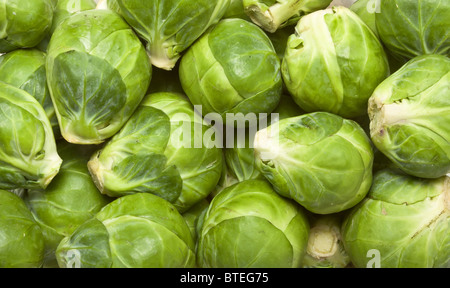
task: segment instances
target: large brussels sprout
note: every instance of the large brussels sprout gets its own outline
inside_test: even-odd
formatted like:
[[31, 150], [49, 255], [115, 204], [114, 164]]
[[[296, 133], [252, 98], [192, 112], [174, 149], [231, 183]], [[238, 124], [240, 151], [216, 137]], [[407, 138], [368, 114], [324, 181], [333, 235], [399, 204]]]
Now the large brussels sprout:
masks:
[[42, 266], [44, 258], [44, 238], [41, 230], [39, 226], [34, 220], [32, 215], [21, 198], [11, 192], [0, 190], [0, 268], [37, 268]]
[[118, 197], [135, 193], [150, 193], [155, 194], [174, 204], [180, 212], [184, 212], [196, 203], [208, 196], [216, 186], [221, 176], [223, 156], [221, 151], [207, 135], [213, 128], [207, 125], [200, 116], [196, 115], [193, 107], [184, 95], [171, 93], [155, 93], [147, 96], [138, 109], [122, 130], [109, 141], [101, 150], [94, 154], [89, 162], [89, 168], [96, 183], [101, 192], [113, 197]]
[[291, 200], [283, 198], [274, 191], [268, 182], [261, 180], [248, 180], [226, 188], [213, 199], [205, 215], [199, 239], [197, 250], [197, 261], [199, 266], [205, 268], [211, 267], [218, 268], [296, 268], [300, 266], [305, 254], [309, 231], [309, 223], [301, 207]]
[[56, 135], [59, 129], [58, 121], [55, 114], [55, 110], [48, 90], [45, 66], [46, 58], [46, 54], [36, 49], [19, 49], [0, 56], [0, 80], [23, 90], [34, 96], [43, 107]]
[[282, 120], [276, 125], [272, 125], [265, 129], [258, 131], [255, 137], [255, 150], [258, 168], [261, 172], [273, 185], [276, 191], [283, 196], [293, 199], [310, 211], [317, 214], [328, 214], [340, 212], [354, 206], [364, 198], [368, 192], [372, 181], [373, 151], [369, 138], [357, 123], [326, 112], [317, 112]]
[[294, 24], [304, 15], [315, 11], [323, 9], [329, 6], [332, 0], [301, 0], [303, 1], [295, 0], [243, 0], [243, 2], [246, 14], [251, 18], [253, 22], [267, 31], [272, 33], [276, 32], [279, 28], [287, 25]]
[[211, 26], [215, 25], [223, 16], [230, 4], [230, 0], [167, 0], [159, 1], [137, 0], [107, 0], [107, 4], [108, 8], [119, 12], [124, 18], [147, 43], [147, 50], [152, 64], [160, 69], [170, 70], [175, 66], [184, 51], [188, 48]]
[[0, 0], [0, 53], [4, 53], [21, 48], [31, 48], [36, 46], [44, 39], [51, 27], [53, 16], [53, 5], [51, 0]]
[[307, 268], [345, 268], [352, 264], [343, 244], [341, 230], [342, 214], [332, 214], [328, 215], [310, 215], [310, 233], [307, 248], [302, 267]]
[[450, 1], [446, 0], [426, 0], [422, 1], [400, 0], [381, 0], [379, 10], [375, 15], [377, 29], [381, 39], [388, 49], [396, 55], [409, 59], [426, 54], [438, 54], [450, 56]]
[[56, 265], [55, 251], [58, 245], [63, 238], [69, 236], [82, 224], [86, 221], [92, 218], [106, 205], [110, 202], [110, 199], [99, 192], [92, 180], [87, 167], [87, 162], [94, 151], [94, 147], [78, 146], [62, 142], [58, 144], [58, 151], [64, 161], [58, 174], [49, 186], [44, 190], [28, 190], [25, 200], [35, 219], [42, 229], [46, 245], [46, 259], [45, 267], [52, 267]]
[[285, 56], [282, 65], [282, 72], [285, 85], [297, 104], [307, 112], [323, 111], [337, 114], [346, 118], [354, 118], [367, 113], [367, 102], [375, 88], [389, 75], [389, 66], [384, 49], [375, 35], [370, 29], [357, 15], [347, 8], [343, 7], [334, 7], [329, 9], [318, 11], [302, 17], [296, 28], [296, 33], [289, 37]]
[[383, 82], [375, 91], [369, 101], [369, 109], [371, 137], [376, 147], [405, 172], [414, 176], [426, 178], [437, 178], [445, 175], [450, 172], [450, 99], [449, 95], [450, 81], [450, 59], [444, 56], [436, 55], [423, 55], [413, 59]]
[[59, 245], [56, 253], [58, 262], [60, 267], [98, 268], [191, 268], [195, 266], [195, 245], [186, 222], [173, 205], [161, 198], [150, 194], [141, 193], [122, 197], [105, 206], [94, 218], [85, 222], [69, 237], [64, 238]]
[[445, 177], [434, 179], [416, 178], [392, 169], [386, 169], [375, 174], [373, 185], [368, 197], [351, 211], [344, 221], [342, 233], [345, 247], [351, 258], [353, 264], [357, 267], [410, 268], [450, 267], [450, 236], [449, 232], [450, 218], [449, 202], [450, 190], [450, 177]]
[[77, 13], [67, 19], [55, 30], [49, 45], [46, 65], [49, 88], [59, 122], [62, 135], [68, 142], [76, 144], [100, 144], [118, 132], [136, 109], [143, 98], [148, 88], [151, 76], [151, 67], [143, 45], [131, 29], [121, 17], [112, 11], [102, 10], [90, 10]]
[[22, 188], [26, 189], [37, 188], [46, 188], [58, 172], [60, 168], [62, 161], [57, 152], [55, 140], [51, 125], [43, 108], [35, 98], [23, 90], [0, 81], [0, 189], [13, 189]]
[[180, 64], [180, 79], [184, 90], [191, 101], [195, 105], [201, 105], [203, 115], [215, 113], [220, 115], [224, 123], [228, 121], [235, 123], [233, 117], [227, 118], [227, 113], [235, 115], [242, 113], [243, 115], [265, 113], [271, 113], [278, 105], [282, 91], [282, 80], [280, 66], [280, 61], [268, 36], [257, 26], [247, 21], [240, 19], [224, 19], [204, 35], [191, 47], [183, 57]]

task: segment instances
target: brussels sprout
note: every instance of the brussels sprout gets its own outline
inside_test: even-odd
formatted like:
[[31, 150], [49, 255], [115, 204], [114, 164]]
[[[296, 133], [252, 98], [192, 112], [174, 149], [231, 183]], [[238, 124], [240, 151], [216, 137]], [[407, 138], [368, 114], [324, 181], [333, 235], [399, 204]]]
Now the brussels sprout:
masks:
[[265, 30], [272, 33], [277, 31], [281, 27], [288, 25], [297, 23], [301, 16], [328, 7], [332, 0], [305, 0], [301, 1], [297, 0], [243, 0], [245, 11], [255, 24], [261, 27]]
[[450, 80], [450, 59], [444, 56], [436, 55], [424, 55], [413, 59], [383, 82], [375, 91], [369, 101], [369, 109], [371, 137], [376, 147], [401, 169], [405, 172], [414, 176], [426, 178], [437, 178], [445, 175], [450, 172], [450, 100], [449, 96]]
[[386, 169], [375, 174], [372, 188], [367, 198], [352, 210], [344, 221], [342, 231], [344, 245], [355, 267], [363, 267], [402, 268], [413, 268], [450, 267], [450, 239], [449, 235], [450, 216], [448, 199], [450, 195], [450, 177], [444, 177], [433, 179], [416, 178], [392, 169]]
[[31, 48], [37, 46], [47, 34], [52, 25], [53, 13], [53, 5], [51, 0], [0, 0], [0, 53], [6, 53], [21, 48]]
[[34, 220], [32, 215], [21, 198], [11, 192], [0, 190], [0, 268], [37, 268], [42, 266], [44, 255], [44, 239], [40, 227]]
[[370, 29], [357, 15], [347, 8], [343, 7], [333, 7], [333, 8], [315, 12], [303, 17], [298, 23], [295, 34], [290, 36], [287, 45], [286, 53], [282, 65], [282, 73], [285, 85], [297, 104], [307, 112], [323, 111], [337, 114], [346, 118], [352, 118], [367, 114], [367, 102], [377, 85], [389, 76], [389, 66], [384, 49], [375, 35]]
[[268, 36], [257, 26], [247, 21], [240, 19], [225, 19], [211, 29], [194, 44], [183, 57], [180, 63], [180, 78], [183, 89], [193, 104], [202, 106], [202, 112], [204, 116], [211, 113], [215, 113], [221, 116], [224, 124], [228, 121], [235, 123], [231, 117], [227, 119], [227, 113], [235, 115], [241, 113], [245, 115], [252, 113], [256, 114], [272, 112], [278, 105], [282, 91], [282, 81], [280, 67], [280, 61]]
[[[245, 129], [245, 138], [240, 137], [236, 137], [232, 147], [227, 147], [224, 151], [225, 160], [230, 174], [239, 182], [252, 179], [266, 179], [257, 168], [254, 149], [254, 139], [255, 135], [250, 131], [252, 129]], [[277, 120], [271, 117], [266, 124], [274, 123], [282, 119], [298, 116], [304, 114], [304, 113], [295, 103], [289, 95], [282, 95], [280, 103], [277, 108], [273, 111], [272, 115], [277, 116]], [[258, 127], [262, 129], [266, 127]]]
[[0, 80], [23, 90], [34, 96], [43, 107], [56, 135], [59, 134], [59, 127], [52, 101], [48, 90], [45, 66], [46, 54], [36, 49], [19, 49], [0, 56]]
[[399, 0], [393, 1], [383, 0], [380, 2], [379, 13], [375, 14], [377, 29], [381, 39], [388, 49], [396, 55], [409, 59], [426, 54], [438, 54], [450, 56], [450, 1], [444, 0], [427, 0], [421, 1]]
[[2, 82], [0, 82], [0, 189], [13, 189], [22, 188], [26, 189], [39, 188], [46, 188], [59, 171], [62, 161], [57, 152], [55, 141], [52, 128], [43, 108], [34, 97], [23, 90]]
[[62, 135], [68, 142], [76, 144], [100, 144], [118, 132], [136, 109], [144, 97], [149, 85], [152, 70], [143, 45], [128, 25], [115, 12], [103, 10], [90, 10], [77, 13], [67, 19], [55, 30], [49, 45], [46, 65], [48, 81], [51, 95], [59, 122]]
[[255, 154], [258, 168], [261, 172], [282, 196], [294, 199], [308, 210], [317, 214], [329, 214], [344, 211], [354, 206], [364, 198], [368, 192], [372, 181], [373, 151], [369, 138], [357, 123], [326, 112], [318, 112], [282, 120], [276, 125], [272, 125], [265, 129], [258, 131], [255, 137]]
[[85, 222], [69, 237], [64, 238], [59, 245], [56, 254], [58, 262], [60, 267], [101, 268], [191, 268], [195, 266], [195, 245], [186, 222], [173, 205], [161, 198], [150, 194], [141, 193], [122, 197], [105, 206], [94, 218]]
[[[93, 155], [88, 165], [95, 182], [101, 192], [113, 197], [118, 197], [139, 192], [155, 194], [174, 204], [181, 213], [208, 196], [216, 186], [221, 176], [222, 164], [222, 151], [205, 135], [212, 127], [207, 126], [200, 116], [196, 115], [192, 106], [184, 95], [171, 93], [157, 93], [148, 95], [135, 113], [120, 132], [111, 139], [104, 148]], [[197, 147], [199, 135], [203, 138], [203, 142]]]
[[71, 235], [73, 231], [86, 221], [92, 218], [106, 205], [110, 202], [110, 199], [100, 193], [94, 184], [87, 168], [87, 163], [93, 152], [93, 147], [78, 146], [64, 143], [58, 143], [59, 147], [58, 151], [64, 161], [58, 174], [49, 186], [44, 190], [28, 190], [25, 200], [35, 219], [42, 229], [46, 244], [46, 267], [52, 267], [56, 261], [55, 252], [58, 245], [63, 238]]
[[107, 5], [109, 9], [113, 9], [122, 15], [124, 18], [147, 43], [147, 50], [152, 64], [160, 69], [171, 70], [175, 66], [184, 51], [189, 47], [211, 26], [215, 25], [223, 16], [230, 4], [230, 0], [180, 0], [176, 1], [172, 0], [159, 1], [137, 0], [108, 0]]
[[266, 181], [258, 180], [248, 180], [226, 188], [213, 199], [205, 215], [197, 249], [197, 260], [200, 267], [206, 268], [210, 267], [219, 268], [293, 268], [300, 267], [307, 245], [309, 229], [309, 223], [301, 207], [292, 201], [279, 196]]
[[333, 214], [329, 215], [313, 215], [310, 220], [311, 226], [306, 253], [302, 267], [307, 268], [344, 268], [350, 265], [350, 259], [344, 248], [342, 240], [341, 230], [342, 214]]

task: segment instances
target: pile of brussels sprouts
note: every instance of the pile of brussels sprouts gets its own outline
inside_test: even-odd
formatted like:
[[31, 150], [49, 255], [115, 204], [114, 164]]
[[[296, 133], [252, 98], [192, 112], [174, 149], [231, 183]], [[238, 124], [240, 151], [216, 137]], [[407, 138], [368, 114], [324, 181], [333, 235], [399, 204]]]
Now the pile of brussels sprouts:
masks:
[[415, 267], [419, 268], [450, 267], [450, 0], [360, 0], [345, 6], [330, 0], [103, 0], [0, 0], [0, 267], [153, 268], [218, 268]]

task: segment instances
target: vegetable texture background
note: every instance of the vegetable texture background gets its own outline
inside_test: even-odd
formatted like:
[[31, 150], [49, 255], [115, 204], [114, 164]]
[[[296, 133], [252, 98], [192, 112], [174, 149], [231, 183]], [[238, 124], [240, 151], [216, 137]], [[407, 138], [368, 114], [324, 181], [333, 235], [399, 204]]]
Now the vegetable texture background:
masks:
[[444, 0], [95, 0], [0, 0], [0, 268], [429, 268], [450, 268], [450, 1]]

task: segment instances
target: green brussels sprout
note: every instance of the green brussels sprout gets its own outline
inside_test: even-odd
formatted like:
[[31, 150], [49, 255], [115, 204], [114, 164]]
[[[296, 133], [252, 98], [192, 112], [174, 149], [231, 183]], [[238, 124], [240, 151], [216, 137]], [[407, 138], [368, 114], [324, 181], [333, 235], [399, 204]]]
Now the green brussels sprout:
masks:
[[[240, 182], [245, 180], [258, 179], [266, 179], [257, 168], [254, 149], [254, 138], [255, 136], [251, 129], [246, 129], [245, 134], [245, 138], [239, 137], [235, 137], [232, 147], [225, 147], [224, 152], [225, 160], [230, 174]], [[289, 95], [282, 95], [280, 103], [270, 116], [277, 116], [277, 119], [270, 117], [267, 122], [268, 125], [280, 120], [305, 114], [295, 103]], [[261, 129], [266, 127], [258, 127]]]
[[112, 11], [102, 10], [90, 10], [77, 13], [67, 19], [55, 30], [49, 45], [46, 65], [49, 88], [59, 122], [62, 135], [68, 142], [76, 144], [100, 144], [118, 132], [133, 113], [145, 95], [150, 82], [152, 69], [145, 51], [144, 47], [132, 30], [121, 17]]
[[307, 112], [313, 112], [322, 111], [337, 114], [346, 118], [352, 118], [367, 114], [367, 103], [374, 90], [383, 80], [389, 76], [389, 66], [386, 54], [379, 40], [366, 24], [352, 11], [344, 7], [335, 7], [319, 11], [303, 16], [296, 27], [296, 33], [290, 36], [287, 45], [286, 53], [282, 65], [282, 73], [285, 85], [297, 104]]
[[297, 0], [243, 0], [244, 8], [246, 13], [254, 23], [271, 33], [275, 32], [281, 27], [297, 23], [301, 16], [308, 14], [315, 11], [323, 9], [329, 6], [332, 0], [305, 0], [301, 1]]
[[92, 219], [85, 222], [70, 236], [63, 239], [57, 248], [56, 255], [60, 267], [97, 268], [193, 268], [195, 264], [195, 246], [188, 225], [173, 205], [161, 198], [151, 194], [139, 193], [119, 198], [106, 206]]
[[394, 55], [400, 56], [409, 59], [426, 54], [438, 54], [450, 56], [450, 2], [446, 0], [426, 0], [422, 1], [400, 0], [393, 1], [385, 0], [381, 0], [379, 9], [379, 13], [375, 14], [377, 30], [383, 43]]
[[19, 49], [0, 56], [0, 80], [6, 83], [26, 91], [35, 98], [43, 107], [54, 131], [55, 135], [59, 134], [59, 125], [55, 114], [55, 110], [48, 90], [45, 66], [46, 58], [46, 54], [36, 49]]
[[87, 167], [87, 163], [93, 152], [93, 147], [79, 146], [62, 142], [58, 143], [59, 147], [58, 152], [61, 156], [63, 161], [60, 171], [49, 186], [44, 190], [28, 190], [25, 199], [26, 203], [43, 232], [46, 245], [46, 252], [45, 267], [52, 267], [57, 266], [55, 256], [55, 252], [58, 245], [63, 238], [69, 236], [82, 224], [86, 221], [92, 218], [106, 205], [111, 201], [110, 199], [99, 192], [92, 180]]
[[21, 188], [25, 189], [40, 188], [46, 188], [59, 171], [62, 161], [57, 152], [55, 140], [51, 125], [44, 110], [37, 100], [25, 91], [0, 81], [0, 189], [5, 189], [7, 190]]
[[372, 188], [367, 198], [357, 206], [350, 211], [343, 224], [342, 231], [344, 245], [353, 263], [357, 267], [406, 268], [413, 268], [450, 267], [450, 238], [449, 234], [450, 216], [449, 208], [450, 184], [450, 178], [426, 179], [413, 177], [394, 169], [386, 169], [375, 174]]
[[[121, 131], [112, 138], [103, 148], [93, 155], [88, 165], [95, 182], [101, 192], [113, 197], [119, 197], [135, 193], [150, 193], [155, 194], [172, 203], [182, 213], [209, 195], [216, 186], [221, 176], [222, 168], [222, 152], [207, 136], [208, 131], [213, 128], [207, 125], [200, 116], [196, 114], [193, 107], [184, 95], [172, 93], [155, 93], [147, 96], [138, 109]], [[197, 147], [199, 135], [204, 139]]]
[[185, 50], [191, 46], [208, 28], [216, 24], [223, 16], [230, 4], [230, 0], [180, 0], [176, 1], [172, 0], [159, 1], [137, 0], [108, 0], [106, 4], [107, 7], [116, 11], [123, 16], [126, 21], [133, 27], [138, 34], [147, 44], [147, 50], [152, 64], [159, 68], [167, 70], [172, 70]]
[[227, 118], [228, 113], [235, 115], [242, 113], [244, 115], [266, 113], [271, 113], [279, 103], [282, 92], [282, 80], [280, 66], [280, 61], [268, 36], [258, 27], [252, 23], [241, 19], [225, 19], [205, 34], [189, 49], [180, 61], [180, 78], [183, 89], [193, 104], [202, 106], [202, 112], [204, 116], [212, 113], [219, 114], [222, 118], [223, 123], [231, 122], [235, 125], [234, 117]]
[[44, 39], [52, 25], [53, 13], [53, 5], [51, 0], [0, 0], [0, 53], [6, 53], [21, 48], [31, 48], [36, 46]]
[[317, 214], [329, 214], [341, 212], [354, 206], [364, 198], [368, 192], [372, 182], [373, 150], [369, 138], [357, 123], [326, 112], [318, 112], [281, 120], [278, 124], [256, 132], [255, 141], [255, 154], [258, 169], [282, 196], [292, 198], [308, 210]]
[[411, 175], [424, 178], [438, 178], [450, 172], [450, 100], [449, 96], [450, 80], [450, 59], [440, 55], [423, 55], [413, 59], [377, 87], [369, 101], [369, 109], [371, 137], [375, 146], [391, 160], [399, 168]]
[[32, 215], [20, 197], [8, 191], [0, 190], [0, 268], [38, 268], [42, 266], [44, 255], [44, 238], [41, 230], [39, 226], [34, 220]]
[[310, 222], [310, 233], [307, 248], [302, 267], [305, 268], [345, 268], [349, 266], [351, 262], [347, 252], [345, 250], [342, 240], [341, 230], [342, 214], [331, 214], [329, 215], [312, 215]]
[[301, 207], [291, 200], [283, 198], [275, 192], [268, 182], [261, 180], [248, 180], [226, 188], [213, 199], [205, 215], [197, 248], [197, 262], [200, 267], [207, 268], [299, 268], [305, 254], [309, 231], [309, 223]]

